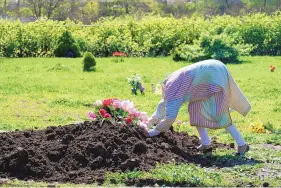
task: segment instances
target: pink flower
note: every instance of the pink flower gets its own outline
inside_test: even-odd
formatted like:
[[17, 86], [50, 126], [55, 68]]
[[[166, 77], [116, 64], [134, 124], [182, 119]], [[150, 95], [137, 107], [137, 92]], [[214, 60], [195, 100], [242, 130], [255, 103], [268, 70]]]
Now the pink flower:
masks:
[[133, 108], [129, 108], [128, 111], [130, 116], [138, 118], [139, 116], [140, 118], [140, 113], [137, 109]]
[[123, 101], [121, 101], [121, 108], [125, 111], [127, 111], [127, 107], [130, 102], [131, 101], [125, 100]]
[[96, 120], [97, 117], [96, 116], [93, 112], [88, 112], [88, 118], [92, 120]]
[[104, 118], [112, 118], [112, 116], [108, 113], [107, 112], [104, 116]]
[[134, 116], [138, 118], [139, 116], [140, 118], [141, 113], [138, 111], [137, 110], [134, 114]]
[[136, 109], [132, 107], [128, 108], [127, 109], [127, 113], [128, 111], [130, 115], [133, 115], [135, 113]]
[[117, 108], [121, 108], [121, 102], [118, 100], [114, 100], [112, 106], [116, 109]]
[[135, 111], [135, 106], [133, 102], [131, 102], [128, 100], [129, 101], [125, 101], [122, 107], [123, 110], [129, 112], [131, 114], [133, 114], [136, 110]]
[[140, 116], [138, 117], [143, 121], [141, 122], [146, 122], [148, 120], [148, 116], [147, 112], [140, 112]]

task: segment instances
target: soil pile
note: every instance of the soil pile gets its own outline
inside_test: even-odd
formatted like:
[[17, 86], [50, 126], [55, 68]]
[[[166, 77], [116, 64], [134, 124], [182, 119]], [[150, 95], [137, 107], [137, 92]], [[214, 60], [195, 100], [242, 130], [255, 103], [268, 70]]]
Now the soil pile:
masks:
[[[154, 167], [156, 162], [165, 163], [174, 160], [178, 163], [184, 162], [201, 164], [203, 166], [209, 166], [211, 162], [201, 156], [195, 148], [200, 142], [196, 136], [189, 136], [185, 133], [176, 133], [171, 130], [156, 137], [150, 138], [145, 138], [139, 128], [126, 126], [121, 127], [105, 121], [106, 122], [87, 122], [56, 127], [52, 126], [44, 130], [32, 131], [21, 131], [2, 133], [0, 135], [0, 149], [1, 153], [0, 158], [0, 177], [5, 178], [17, 178], [21, 180], [32, 180], [52, 182], [92, 183], [96, 181], [102, 183], [104, 179], [104, 175], [106, 171], [111, 171], [115, 172], [129, 170], [148, 170]], [[225, 145], [214, 143], [215, 147], [225, 147]]]

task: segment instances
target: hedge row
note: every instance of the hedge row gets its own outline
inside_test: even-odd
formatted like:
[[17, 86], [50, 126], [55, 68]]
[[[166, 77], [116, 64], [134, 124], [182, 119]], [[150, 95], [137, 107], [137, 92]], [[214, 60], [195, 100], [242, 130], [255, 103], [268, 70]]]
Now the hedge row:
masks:
[[139, 20], [131, 17], [115, 18], [105, 18], [89, 26], [85, 26], [69, 21], [60, 22], [49, 20], [44, 20], [28, 23], [22, 23], [18, 21], [12, 21], [0, 20], [0, 57], [47, 57], [54, 56], [54, 50], [58, 43], [58, 39], [62, 34], [66, 30], [71, 32], [82, 53], [87, 51], [91, 52], [97, 57], [104, 57], [109, 56], [116, 51], [121, 51], [126, 53], [130, 56], [164, 56], [172, 54], [177, 47], [185, 45], [193, 45], [195, 41], [198, 41], [202, 35], [208, 35], [215, 38], [222, 34], [232, 40], [234, 44], [247, 44], [252, 46], [251, 55], [281, 55], [281, 15], [277, 13], [271, 16], [260, 14], [255, 14], [241, 17], [223, 16], [218, 16], [207, 19], [201, 17], [197, 17], [177, 19], [172, 17], [147, 16]]

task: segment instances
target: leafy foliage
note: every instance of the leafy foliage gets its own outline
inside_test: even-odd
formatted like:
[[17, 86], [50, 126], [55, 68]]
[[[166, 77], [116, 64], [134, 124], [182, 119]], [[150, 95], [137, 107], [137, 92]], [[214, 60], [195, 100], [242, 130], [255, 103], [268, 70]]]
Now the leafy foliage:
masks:
[[239, 49], [240, 48], [244, 49], [242, 54], [246, 54], [246, 49], [241, 47], [244, 46], [240, 44], [238, 49], [235, 45], [234, 40], [229, 39], [226, 35], [223, 34], [219, 35], [215, 35], [213, 36], [209, 34], [202, 34], [198, 41], [197, 39], [194, 44], [190, 45], [186, 44], [181, 45], [177, 48], [176, 48], [174, 53], [173, 58], [175, 61], [184, 60], [193, 62], [206, 59], [216, 59], [220, 60], [224, 62], [237, 62], [238, 60], [239, 53]]
[[[211, 40], [212, 49], [222, 47], [225, 49], [222, 53], [212, 53], [213, 57], [225, 59], [233, 59], [237, 50], [239, 55], [244, 55], [250, 53], [252, 55], [281, 55], [281, 33], [279, 32], [281, 25], [281, 14], [275, 14], [270, 16], [263, 14], [255, 14], [240, 17], [226, 16], [221, 16], [211, 17], [207, 19], [198, 16], [176, 19], [172, 17], [146, 16], [141, 19], [128, 16], [120, 18], [105, 18], [88, 27], [84, 27], [69, 20], [64, 21], [38, 20], [39, 21], [24, 24], [17, 21], [0, 21], [0, 57], [35, 57], [66, 56], [66, 50], [70, 48], [77, 53], [75, 57], [79, 56], [78, 50], [82, 53], [89, 51], [96, 57], [106, 57], [111, 56], [113, 52], [120, 51], [125, 53], [131, 57], [167, 56], [173, 53], [179, 54], [181, 53], [176, 51], [188, 51], [184, 56], [191, 56], [192, 59], [196, 59], [203, 54], [200, 45], [200, 40], [204, 39], [206, 30], [210, 33], [207, 40]], [[67, 40], [62, 36], [70, 35]], [[229, 46], [235, 48], [230, 50]]]

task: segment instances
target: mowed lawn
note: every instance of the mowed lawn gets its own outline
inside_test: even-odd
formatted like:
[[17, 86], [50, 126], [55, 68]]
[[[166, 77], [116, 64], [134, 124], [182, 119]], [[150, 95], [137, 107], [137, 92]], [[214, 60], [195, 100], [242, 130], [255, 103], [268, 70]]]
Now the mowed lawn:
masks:
[[[39, 58], [24, 58], [22, 59], [0, 59], [0, 126], [2, 130], [42, 128], [51, 125], [61, 125], [85, 120], [87, 112], [92, 108], [88, 107], [96, 100], [110, 97], [114, 97], [132, 100], [140, 110], [145, 111], [151, 114], [154, 110], [161, 96], [152, 94], [151, 89], [151, 84], [158, 84], [170, 73], [184, 66], [190, 65], [187, 63], [175, 63], [169, 58], [131, 58], [125, 59], [125, 62], [115, 63], [112, 58], [97, 58], [97, 72], [82, 72], [82, 59]], [[264, 123], [270, 123], [276, 128], [281, 128], [281, 57], [249, 57], [243, 58], [244, 64], [231, 64], [227, 65], [234, 78], [252, 104], [252, 112], [245, 118], [233, 112], [233, 120], [244, 132], [251, 122], [260, 121]], [[146, 95], [131, 96], [130, 88], [126, 79], [136, 73], [141, 75], [146, 89]], [[182, 107], [178, 119], [184, 121], [188, 121], [187, 106]], [[277, 67], [275, 72], [270, 72], [269, 65], [274, 65]]]
[[[82, 59], [54, 58], [32, 58], [10, 59], [0, 59], [0, 131], [6, 131], [32, 129], [42, 129], [51, 125], [63, 125], [87, 120], [87, 113], [91, 108], [92, 103], [96, 100], [112, 97], [123, 99], [129, 99], [134, 102], [139, 110], [152, 114], [161, 96], [151, 93], [151, 84], [158, 84], [170, 73], [190, 63], [176, 63], [170, 58], [125, 58], [124, 62], [116, 63], [113, 58], [97, 58], [97, 72], [82, 72]], [[281, 136], [278, 132], [281, 128], [281, 57], [242, 57], [243, 63], [227, 65], [234, 78], [252, 104], [252, 109], [248, 116], [244, 117], [235, 112], [232, 113], [233, 120], [248, 142], [254, 146], [248, 156], [265, 162], [263, 164], [251, 165], [247, 164], [225, 170], [217, 170], [218, 176], [227, 179], [216, 184], [211, 180], [200, 185], [235, 186], [237, 182], [243, 182], [250, 183], [252, 177], [261, 183], [265, 181], [272, 181], [274, 186], [281, 185], [280, 174], [278, 176], [278, 167], [275, 174], [261, 177], [258, 173], [263, 168], [277, 162], [281, 164], [281, 155], [279, 151], [271, 150], [262, 144], [268, 143], [281, 144]], [[135, 96], [131, 95], [130, 87], [126, 79], [136, 73], [141, 75], [146, 91], [145, 96], [139, 95]], [[181, 108], [178, 118], [181, 122], [187, 122], [180, 125], [174, 124], [175, 128], [180, 131], [187, 131], [191, 134], [197, 134], [193, 128], [188, 125], [187, 104]], [[271, 134], [250, 133], [248, 129], [252, 122], [261, 122], [265, 125], [271, 125], [277, 133]], [[223, 130], [210, 131], [211, 136], [216, 136], [219, 142], [232, 143], [233, 139]], [[173, 167], [180, 177], [181, 172], [189, 168], [196, 169], [204, 175], [205, 170], [198, 167], [190, 166], [186, 167]], [[232, 154], [230, 151], [217, 151], [216, 155]], [[169, 166], [164, 168], [163, 175], [168, 177], [164, 172], [168, 172], [171, 167]], [[270, 65], [276, 66], [275, 72], [270, 72]], [[132, 176], [142, 176], [141, 172]], [[161, 177], [161, 170], [156, 173]], [[150, 175], [155, 175], [153, 170]], [[268, 167], [271, 172], [273, 168]]]

